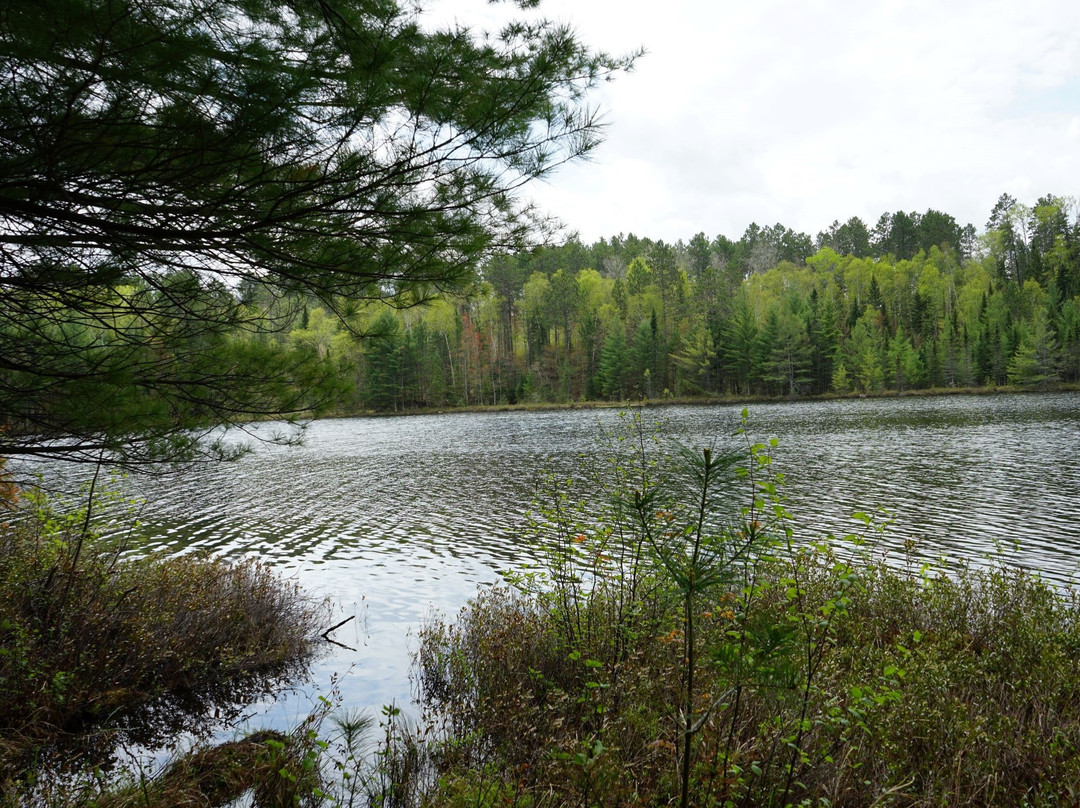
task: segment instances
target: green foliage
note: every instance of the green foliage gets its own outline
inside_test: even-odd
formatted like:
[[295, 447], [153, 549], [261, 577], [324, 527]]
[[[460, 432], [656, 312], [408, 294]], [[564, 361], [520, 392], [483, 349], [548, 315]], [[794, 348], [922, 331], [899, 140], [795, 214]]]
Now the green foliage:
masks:
[[[65, 454], [95, 460], [102, 455], [191, 457], [203, 449], [228, 453], [175, 430], [177, 422], [206, 426], [236, 418], [287, 413], [297, 418], [329, 409], [339, 412], [634, 398], [821, 395], [1011, 385], [1041, 389], [1080, 383], [1080, 213], [1072, 201], [1048, 196], [1031, 210], [1009, 199], [991, 220], [981, 253], [969, 243], [971, 234], [942, 212], [885, 214], [873, 234], [857, 218], [819, 235], [817, 252], [783, 226], [750, 227], [739, 241], [698, 235], [689, 246], [630, 236], [499, 254], [480, 266], [481, 277], [438, 286], [444, 297], [419, 308], [391, 282], [373, 287], [393, 305], [275, 281], [273, 276], [241, 279], [239, 287], [187, 270], [105, 284], [89, 302], [32, 287], [10, 295], [18, 314], [7, 327], [12, 368], [0, 371], [0, 401], [12, 422], [0, 439], [9, 452], [41, 450], [39, 436], [104, 425], [99, 441], [51, 443]], [[152, 438], [141, 454], [130, 444], [137, 433]], [[223, 362], [227, 360], [229, 385], [216, 384]]]
[[626, 398], [627, 390], [626, 378], [629, 358], [625, 334], [620, 322], [610, 325], [604, 341], [599, 361], [597, 382], [600, 390], [606, 400], [622, 400]]
[[685, 341], [683, 347], [674, 357], [680, 371], [677, 386], [678, 392], [682, 394], [700, 395], [706, 393], [712, 386], [710, 377], [712, 368], [718, 355], [711, 332], [702, 324]]
[[0, 451], [137, 462], [190, 457], [201, 448], [189, 430], [261, 416], [294, 417], [331, 402], [339, 394], [320, 334], [304, 334], [297, 345], [317, 344], [312, 352], [282, 351], [279, 338], [292, 329], [316, 330], [302, 313], [317, 305], [348, 324], [365, 300], [410, 307], [446, 291], [469, 291], [478, 261], [496, 250], [522, 249], [552, 236], [555, 227], [519, 196], [522, 185], [590, 152], [601, 141], [602, 125], [587, 96], [598, 83], [632, 66], [633, 56], [618, 58], [586, 49], [564, 23], [516, 21], [495, 32], [421, 25], [419, 7], [387, 0], [302, 0], [284, 5], [270, 0], [70, 0], [4, 7], [0, 36], [0, 407], [5, 428]]
[[[586, 245], [577, 242], [494, 259], [481, 270], [498, 295], [477, 288], [478, 298], [457, 303], [461, 328], [440, 324], [445, 352], [438, 357], [456, 401], [488, 402], [659, 399], [669, 390], [683, 396], [797, 396], [855, 392], [871, 394], [951, 387], [1013, 385], [1043, 388], [1080, 382], [1078, 297], [1071, 279], [1080, 263], [1080, 213], [1071, 200], [1047, 198], [1024, 221], [1031, 250], [1043, 250], [1056, 269], [1017, 281], [997, 268], [992, 251], [981, 255], [972, 243], [973, 231], [940, 212], [886, 214], [876, 231], [884, 240], [874, 249], [866, 226], [855, 218], [820, 235], [816, 254], [783, 227], [750, 227], [739, 241], [696, 235], [690, 244], [671, 244], [630, 235]], [[443, 402], [420, 396], [417, 406], [440, 406]], [[466, 338], [466, 319], [483, 339]], [[502, 378], [514, 379], [513, 396]], [[883, 249], [894, 238], [898, 247]]]
[[[932, 564], [888, 564], [869, 555], [867, 540], [888, 525], [881, 517], [856, 512], [857, 533], [808, 542], [787, 511], [772, 454], [776, 442], [755, 443], [744, 435], [738, 455], [716, 450], [667, 452], [638, 418], [614, 437], [609, 466], [557, 481], [540, 504], [533, 524], [543, 564], [512, 578], [516, 588], [485, 590], [449, 624], [435, 619], [422, 630], [416, 662], [421, 694], [434, 728], [426, 743], [436, 774], [425, 800], [453, 805], [799, 805], [1058, 805], [1074, 801], [1080, 768], [1078, 703], [1080, 616], [1073, 593], [1059, 593], [1030, 574], [998, 567], [946, 569]], [[576, 484], [607, 492], [606, 505], [591, 511], [574, 494]]]
[[1007, 369], [1009, 383], [1024, 386], [1038, 386], [1045, 389], [1049, 383], [1058, 380], [1059, 350], [1057, 341], [1051, 332], [1044, 309], [1040, 309], [1030, 322], [1030, 326], [1025, 330], [1014, 355], [1008, 364]]

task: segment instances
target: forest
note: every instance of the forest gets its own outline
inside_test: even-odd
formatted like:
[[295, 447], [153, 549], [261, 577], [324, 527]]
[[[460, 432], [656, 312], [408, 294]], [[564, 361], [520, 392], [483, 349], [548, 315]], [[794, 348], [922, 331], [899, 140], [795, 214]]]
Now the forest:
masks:
[[411, 308], [365, 307], [343, 325], [336, 313], [312, 300], [264, 301], [266, 306], [288, 307], [295, 326], [281, 333], [282, 347], [305, 350], [335, 367], [347, 411], [402, 411], [418, 408], [702, 396], [796, 396], [998, 386], [1045, 387], [1080, 381], [1080, 211], [1075, 200], [1047, 194], [1030, 207], [1005, 194], [995, 204], [983, 233], [939, 211], [884, 213], [872, 228], [858, 218], [836, 222], [813, 238], [782, 226], [750, 225], [738, 240], [701, 233], [673, 244], [629, 234], [584, 244], [578, 241], [490, 259], [481, 266], [470, 293]]

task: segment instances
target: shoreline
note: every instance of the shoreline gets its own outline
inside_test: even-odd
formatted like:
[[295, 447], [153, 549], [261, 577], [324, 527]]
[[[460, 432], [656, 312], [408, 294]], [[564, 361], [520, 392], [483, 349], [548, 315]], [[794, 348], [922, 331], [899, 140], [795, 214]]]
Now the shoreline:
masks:
[[1080, 384], [1058, 384], [1046, 389], [1013, 386], [932, 388], [900, 391], [886, 390], [873, 393], [834, 393], [800, 396], [670, 396], [617, 401], [590, 400], [563, 402], [539, 402], [465, 405], [438, 407], [424, 407], [399, 410], [382, 410], [333, 411], [312, 417], [312, 420], [348, 418], [387, 417], [502, 412], [534, 412], [665, 407], [674, 406], [732, 406], [756, 404], [774, 404], [866, 399], [931, 398], [951, 396], [981, 396], [1080, 392]]

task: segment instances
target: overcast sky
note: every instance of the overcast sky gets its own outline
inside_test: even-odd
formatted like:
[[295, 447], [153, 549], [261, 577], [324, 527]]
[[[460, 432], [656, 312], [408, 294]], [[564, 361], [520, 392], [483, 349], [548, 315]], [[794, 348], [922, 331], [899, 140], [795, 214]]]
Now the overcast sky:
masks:
[[[814, 235], [834, 221], [859, 215], [871, 228], [883, 211], [939, 209], [982, 230], [996, 200], [1004, 191], [1031, 205], [1042, 195], [1080, 196], [1080, 0], [775, 1], [771, 0], [544, 0], [538, 13], [572, 23], [587, 44], [619, 54], [644, 46], [648, 52], [633, 70], [594, 95], [608, 122], [607, 140], [590, 162], [563, 167], [546, 184], [531, 187], [530, 195], [589, 242], [623, 232], [675, 242], [701, 232], [738, 238], [750, 222], [784, 225]], [[481, 0], [430, 0], [429, 6], [468, 24], [490, 20], [491, 8]]]

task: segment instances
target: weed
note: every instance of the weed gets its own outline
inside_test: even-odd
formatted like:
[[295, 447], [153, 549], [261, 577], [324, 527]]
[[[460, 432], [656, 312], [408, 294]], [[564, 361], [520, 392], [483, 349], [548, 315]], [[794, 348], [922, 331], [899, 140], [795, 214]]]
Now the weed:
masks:
[[0, 528], [0, 727], [0, 780], [15, 784], [46, 757], [70, 746], [91, 761], [107, 758], [124, 726], [134, 727], [136, 709], [170, 694], [196, 704], [219, 688], [230, 692], [266, 688], [255, 680], [276, 681], [302, 665], [316, 647], [322, 605], [256, 561], [233, 563], [205, 556], [131, 556], [125, 543], [100, 538], [90, 527], [89, 508], [82, 513], [56, 512], [39, 492], [23, 492], [25, 507], [18, 518]]
[[516, 588], [480, 593], [451, 623], [434, 619], [423, 629], [416, 662], [423, 704], [437, 730], [427, 747], [438, 776], [426, 797], [432, 804], [786, 806], [1063, 804], [1080, 778], [1080, 614], [1073, 594], [1056, 591], [1029, 573], [1016, 570], [893, 566], [872, 555], [872, 538], [889, 520], [860, 512], [851, 535], [807, 540], [784, 503], [782, 477], [772, 467], [773, 442], [755, 443], [740, 430], [741, 454], [718, 450], [664, 452], [637, 418], [601, 482], [587, 475], [581, 479], [609, 496], [594, 510], [564, 482], [547, 493], [532, 523], [545, 566], [513, 579]]

